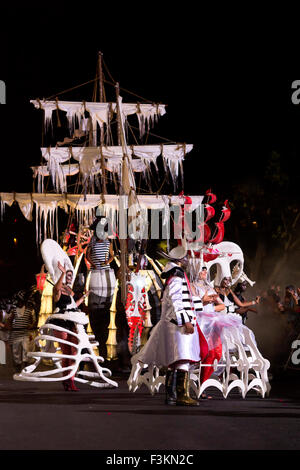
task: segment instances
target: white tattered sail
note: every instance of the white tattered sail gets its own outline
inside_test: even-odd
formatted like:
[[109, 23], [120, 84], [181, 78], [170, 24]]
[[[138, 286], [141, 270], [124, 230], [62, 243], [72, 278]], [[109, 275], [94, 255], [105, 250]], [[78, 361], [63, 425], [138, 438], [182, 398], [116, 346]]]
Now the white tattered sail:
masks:
[[[116, 113], [117, 109], [116, 103], [81, 102], [63, 101], [50, 101], [37, 99], [29, 101], [37, 108], [44, 110], [44, 113], [45, 126], [47, 130], [52, 124], [52, 113], [57, 109], [66, 112], [66, 117], [67, 117], [70, 129], [74, 129], [76, 117], [82, 129], [85, 124], [80, 122], [85, 120], [85, 111], [89, 112], [92, 122], [93, 131], [94, 129], [95, 131], [97, 122], [101, 129], [104, 124], [109, 124], [111, 114]], [[141, 136], [145, 131], [145, 121], [150, 126], [156, 117], [166, 114], [165, 105], [159, 104], [123, 103], [122, 107], [122, 111], [125, 118], [130, 115], [136, 114], [139, 120], [140, 132]]]
[[[101, 155], [101, 151], [104, 158], [104, 168], [108, 171], [117, 174], [120, 179], [121, 174], [123, 154], [123, 150], [121, 146], [104, 146], [100, 147], [57, 147], [41, 148], [41, 152], [44, 159], [48, 162], [47, 166], [32, 167], [35, 176], [39, 176], [39, 192], [43, 186], [42, 178], [51, 174], [53, 185], [56, 191], [67, 192], [66, 176], [74, 175], [80, 171], [84, 177], [95, 175], [101, 173], [100, 163]], [[151, 163], [157, 168], [157, 158], [161, 155], [170, 173], [175, 186], [181, 170], [181, 166], [186, 154], [190, 152], [193, 148], [193, 144], [162, 144], [160, 145], [137, 145], [127, 146], [127, 150], [128, 154], [131, 158], [131, 165], [133, 172], [138, 172], [143, 173], [145, 179]], [[70, 163], [72, 159], [80, 163], [78, 164]]]
[[5, 205], [11, 206], [13, 203], [15, 199], [14, 198], [14, 193], [12, 193], [2, 192], [1, 195], [0, 207], [1, 215], [1, 220], [3, 220], [3, 216], [5, 211]]
[[[54, 186], [57, 190], [62, 192], [66, 192], [67, 188], [67, 181], [66, 176], [73, 176], [79, 173], [79, 164], [67, 164], [63, 165], [60, 165], [58, 174], [54, 175], [55, 180]], [[38, 183], [37, 184], [37, 190], [40, 194], [44, 192], [44, 177], [50, 176], [50, 171], [47, 164], [40, 166], [31, 167], [33, 173], [33, 177], [37, 179]], [[100, 173], [100, 164], [97, 164], [95, 168], [95, 174]]]
[[[46, 163], [32, 168], [39, 192], [12, 198], [19, 204], [24, 216], [30, 220], [34, 206], [36, 210], [37, 242], [41, 242], [42, 234], [53, 237], [55, 222], [57, 235], [57, 207], [64, 208], [68, 213], [70, 208], [75, 212], [79, 223], [89, 223], [98, 207], [114, 223], [121, 206], [118, 195], [86, 194], [89, 190], [94, 194], [95, 182], [100, 193], [99, 181], [102, 179], [94, 177], [102, 174], [103, 169], [112, 174], [116, 187], [121, 184], [121, 192], [129, 196], [125, 204], [123, 198], [122, 207], [128, 209], [132, 220], [137, 220], [136, 216], [146, 214], [148, 209], [159, 209], [164, 211], [164, 220], [168, 220], [169, 205], [181, 205], [185, 202], [181, 196], [140, 196], [133, 198], [135, 187], [134, 173], [140, 173], [149, 184], [151, 180], [151, 162], [158, 171], [157, 158], [161, 155], [166, 170], [171, 176], [175, 189], [179, 175], [183, 176], [182, 164], [186, 154], [193, 150], [193, 145], [181, 144], [137, 145], [128, 145], [126, 141], [127, 117], [136, 114], [139, 124], [140, 136], [161, 116], [166, 113], [165, 105], [159, 104], [123, 103], [120, 95], [116, 103], [78, 102], [51, 100], [30, 100], [35, 107], [43, 110], [46, 130], [52, 125], [53, 111], [65, 111], [71, 136], [77, 133], [93, 131], [93, 146], [83, 147], [68, 147], [42, 148], [41, 153]], [[99, 126], [103, 137], [103, 126], [109, 126], [114, 113], [117, 113], [120, 128], [121, 146], [97, 146], [97, 131]], [[68, 194], [67, 177], [80, 173], [85, 195]], [[45, 176], [50, 176], [55, 190], [58, 194], [44, 194], [44, 180]], [[202, 201], [202, 196], [193, 197], [193, 202], [197, 207]], [[10, 203], [9, 198], [0, 199], [3, 213], [4, 204]]]
[[[129, 202], [127, 197], [116, 195], [105, 195], [105, 202], [102, 194], [88, 194], [85, 196], [78, 194], [24, 193], [0, 193], [0, 199], [2, 210], [7, 205], [11, 206], [14, 202], [18, 203], [23, 214], [27, 220], [32, 220], [32, 211], [34, 206], [36, 211], [36, 231], [37, 243], [50, 236], [54, 238], [58, 239], [58, 232], [57, 209], [60, 208], [67, 212], [71, 209], [75, 210], [79, 224], [84, 223], [93, 218], [96, 209], [99, 207], [101, 214], [105, 215], [110, 218], [113, 226], [117, 218], [120, 207], [127, 209], [129, 208]], [[157, 209], [164, 211], [164, 215], [169, 214], [169, 205], [180, 206], [184, 204], [184, 198], [180, 196], [152, 195], [139, 195], [136, 210]], [[194, 210], [202, 204], [203, 196], [192, 196], [192, 203], [190, 209]]]

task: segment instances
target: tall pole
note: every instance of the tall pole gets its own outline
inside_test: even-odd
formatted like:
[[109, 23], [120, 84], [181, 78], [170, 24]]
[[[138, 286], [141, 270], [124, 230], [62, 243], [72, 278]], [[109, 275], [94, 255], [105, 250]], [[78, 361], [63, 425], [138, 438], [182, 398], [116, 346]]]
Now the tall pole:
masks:
[[117, 130], [118, 144], [119, 146], [122, 145], [121, 140], [121, 124], [120, 119], [119, 104], [118, 104], [120, 93], [120, 89], [118, 81], [115, 86], [116, 90], [116, 103], [118, 112], [117, 113]]
[[[127, 243], [127, 238], [124, 238], [125, 234], [120, 233], [120, 249], [121, 253], [120, 260], [120, 278], [121, 296], [121, 300], [124, 306], [125, 306], [127, 298], [127, 254], [128, 250]], [[119, 91], [119, 83], [117, 83], [115, 89], [116, 87], [116, 95], [117, 117], [118, 146], [122, 145], [123, 149], [122, 177], [120, 195], [128, 197], [129, 193], [128, 188], [128, 184], [125, 183], [124, 178], [125, 175], [123, 170], [126, 163], [126, 151], [123, 133], [122, 134], [121, 112], [120, 114], [119, 99], [120, 98]], [[122, 217], [126, 218], [125, 214], [120, 214], [123, 204], [120, 204], [119, 209], [119, 221]], [[127, 217], [126, 219], [126, 233], [127, 231]]]
[[100, 102], [104, 102], [106, 101], [105, 96], [104, 86], [103, 73], [103, 69], [102, 62], [103, 54], [100, 50], [98, 53], [98, 66], [99, 84], [99, 98]]
[[[107, 194], [106, 177], [105, 163], [102, 148], [104, 144], [104, 135], [103, 126], [100, 130], [100, 152], [101, 160], [100, 158], [102, 177], [102, 185], [103, 195]], [[99, 96], [100, 102], [105, 102], [105, 96], [104, 85], [103, 76], [102, 61], [103, 55], [101, 51], [99, 51], [98, 54], [98, 64], [99, 86]]]

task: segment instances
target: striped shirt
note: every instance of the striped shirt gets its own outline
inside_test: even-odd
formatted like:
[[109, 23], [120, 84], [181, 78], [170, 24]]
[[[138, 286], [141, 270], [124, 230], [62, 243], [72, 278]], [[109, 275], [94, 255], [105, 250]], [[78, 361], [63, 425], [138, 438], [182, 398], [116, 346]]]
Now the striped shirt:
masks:
[[16, 307], [12, 310], [14, 317], [12, 323], [12, 329], [25, 329], [31, 326], [34, 322], [35, 318], [35, 314], [34, 309], [30, 306], [27, 305], [20, 308]]
[[197, 296], [193, 296], [193, 301], [196, 313], [199, 313], [203, 311], [203, 304], [201, 298]]
[[105, 240], [100, 242], [98, 241], [90, 245], [89, 257], [92, 263], [96, 268], [92, 267], [92, 269], [102, 270], [105, 269], [109, 269], [111, 265], [107, 264], [103, 264], [109, 259], [110, 242], [109, 240]]
[[167, 282], [169, 289], [169, 297], [172, 304], [173, 308], [172, 308], [174, 316], [168, 321], [170, 321], [178, 326], [183, 326], [185, 323], [190, 322], [194, 325], [196, 324], [196, 314], [195, 309], [190, 291], [188, 285], [187, 281], [183, 278], [175, 276], [170, 278]]

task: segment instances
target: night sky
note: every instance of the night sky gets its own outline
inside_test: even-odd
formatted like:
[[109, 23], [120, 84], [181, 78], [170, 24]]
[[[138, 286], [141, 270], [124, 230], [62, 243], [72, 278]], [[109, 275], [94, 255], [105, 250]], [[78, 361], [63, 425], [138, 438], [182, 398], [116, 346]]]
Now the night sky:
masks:
[[[204, 29], [206, 20], [193, 8], [175, 11], [148, 6], [143, 13], [133, 7], [105, 6], [82, 8], [69, 8], [62, 2], [59, 9], [24, 7], [13, 9], [3, 7], [1, 39], [0, 79], [6, 82], [7, 104], [0, 106], [1, 167], [0, 178], [0, 191], [32, 192], [32, 173], [30, 167], [40, 163], [41, 120], [38, 111], [29, 103], [30, 99], [47, 97], [94, 78], [98, 50], [103, 52], [105, 61], [114, 79], [120, 82], [120, 86], [152, 101], [168, 104], [167, 112], [153, 132], [175, 141], [194, 144], [194, 149], [185, 162], [185, 193], [202, 195], [208, 188], [223, 194], [230, 200], [235, 181], [263, 180], [266, 162], [273, 150], [284, 156], [285, 171], [292, 176], [299, 173], [299, 154], [300, 108], [291, 103], [291, 84], [298, 77], [282, 78], [275, 67], [268, 67], [262, 45], [236, 37], [231, 40], [223, 31], [213, 27]], [[62, 96], [66, 100], [91, 100], [92, 85]], [[35, 230], [26, 223], [26, 231], [35, 237]], [[15, 259], [15, 254], [2, 250], [2, 260], [8, 252]], [[35, 242], [33, 238], [29, 251], [33, 254]], [[2, 240], [6, 239], [2, 231]]]

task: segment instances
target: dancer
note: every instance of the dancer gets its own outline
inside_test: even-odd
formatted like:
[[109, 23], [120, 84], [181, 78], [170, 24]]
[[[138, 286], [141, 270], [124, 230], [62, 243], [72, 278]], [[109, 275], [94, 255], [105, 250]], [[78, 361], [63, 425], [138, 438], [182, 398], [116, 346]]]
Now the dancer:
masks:
[[[73, 272], [71, 269], [67, 270], [59, 261], [56, 266], [61, 271], [61, 275], [53, 289], [53, 299], [55, 303], [55, 307], [54, 314], [62, 314], [71, 311], [81, 311], [77, 308], [84, 300], [88, 293], [83, 294], [81, 298], [76, 301], [73, 299], [74, 293], [71, 287], [73, 279]], [[49, 320], [49, 323], [57, 325], [74, 332], [74, 324], [71, 320], [58, 319], [54, 318]], [[60, 331], [55, 331], [55, 336], [63, 340], [71, 342], [75, 344], [75, 339], [73, 335]], [[66, 391], [76, 391], [80, 390], [74, 385], [74, 376], [69, 379], [62, 382], [63, 386]], [[62, 353], [65, 355], [76, 355], [76, 348], [60, 342]], [[68, 358], [62, 358], [62, 366], [65, 367], [72, 365], [73, 361]], [[65, 278], [65, 283], [63, 282]]]
[[[119, 386], [116, 382], [110, 379], [111, 371], [98, 365], [104, 360], [95, 354], [93, 338], [87, 334], [85, 327], [88, 323], [88, 317], [79, 307], [88, 293], [83, 294], [75, 301], [73, 285], [74, 268], [66, 252], [53, 239], [46, 239], [41, 245], [41, 254], [49, 277], [48, 281], [53, 285], [53, 299], [55, 303], [55, 310], [47, 319], [44, 325], [39, 328], [40, 350], [31, 352], [30, 357], [34, 358], [34, 362], [19, 373], [14, 375], [14, 380], [47, 382], [51, 381], [61, 381], [66, 391], [74, 391], [78, 390], [74, 385], [75, 381], [85, 383], [97, 387]], [[48, 371], [41, 372], [37, 370], [44, 357], [52, 359], [54, 368]], [[95, 371], [80, 370], [80, 365], [84, 362], [89, 362], [94, 365]], [[56, 343], [61, 344], [61, 351], [57, 351]]]
[[[230, 296], [231, 292], [225, 290], [231, 280], [230, 278], [223, 278], [220, 288], [214, 289], [207, 280], [207, 269], [203, 267], [194, 278], [191, 287], [193, 294], [193, 300], [196, 307], [197, 322], [201, 331], [205, 338], [208, 346], [208, 354], [201, 363], [203, 365], [208, 364], [201, 369], [201, 374], [200, 378], [201, 384], [209, 379], [214, 370], [213, 366], [209, 367], [208, 365], [220, 361], [222, 357], [223, 347], [225, 343], [225, 334], [232, 331], [233, 335], [239, 337], [241, 344], [244, 344], [244, 332], [246, 328], [249, 332], [254, 342], [255, 340], [253, 332], [243, 325], [242, 317], [234, 313], [227, 307], [234, 307], [235, 295]], [[254, 304], [252, 302], [240, 302], [244, 308]], [[259, 297], [255, 302], [259, 302]]]
[[190, 406], [198, 406], [199, 402], [191, 398], [189, 392], [189, 372], [191, 364], [200, 361], [200, 354], [205, 356], [207, 352], [207, 346], [204, 338], [196, 324], [195, 309], [188, 279], [185, 273], [187, 265], [186, 251], [181, 245], [170, 251], [168, 255], [164, 252], [160, 253], [169, 260], [162, 273], [162, 278], [166, 280], [162, 301], [161, 319], [153, 329], [147, 342], [138, 354], [132, 358], [132, 363], [137, 360], [141, 363], [161, 367], [167, 367], [166, 382], [165, 381], [166, 396], [165, 403], [169, 405]]
[[[239, 300], [243, 303], [247, 302], [246, 301], [243, 295], [247, 288], [248, 284], [246, 280], [243, 281], [238, 283], [234, 289], [234, 293]], [[257, 314], [257, 309], [252, 306], [248, 307], [241, 307], [236, 309], [236, 313], [240, 314], [242, 317], [243, 324], [246, 324], [246, 322], [248, 318], [248, 312], [253, 312]]]
[[260, 303], [260, 296], [257, 296], [255, 300], [248, 302], [242, 302], [232, 290], [231, 287], [232, 280], [231, 277], [224, 277], [221, 282], [219, 286], [215, 286], [215, 290], [224, 304], [226, 308], [225, 308], [223, 313], [235, 313], [235, 312], [239, 313], [240, 308], [252, 307]]
[[[202, 365], [200, 379], [202, 384], [209, 379], [213, 371], [213, 366], [209, 367], [208, 364], [212, 364], [216, 361], [219, 362], [222, 356], [222, 343], [220, 327], [216, 321], [218, 317], [217, 314], [224, 311], [225, 305], [210, 284], [207, 279], [208, 272], [205, 266], [202, 267], [198, 265], [198, 272], [193, 271], [192, 278], [191, 288], [193, 296], [193, 301], [196, 308], [197, 322], [206, 340], [208, 347], [208, 352], [201, 362]], [[201, 398], [212, 398], [205, 394], [201, 394]]]
[[[191, 286], [193, 295], [201, 293], [201, 302], [204, 311], [211, 311], [213, 305], [213, 311], [220, 312], [225, 310], [225, 306], [221, 299], [217, 293], [213, 288], [207, 279], [208, 273], [207, 269], [204, 265], [201, 269], [200, 267], [198, 271], [199, 272], [191, 274], [192, 281]], [[197, 297], [196, 304], [200, 302], [199, 301], [198, 296]]]

